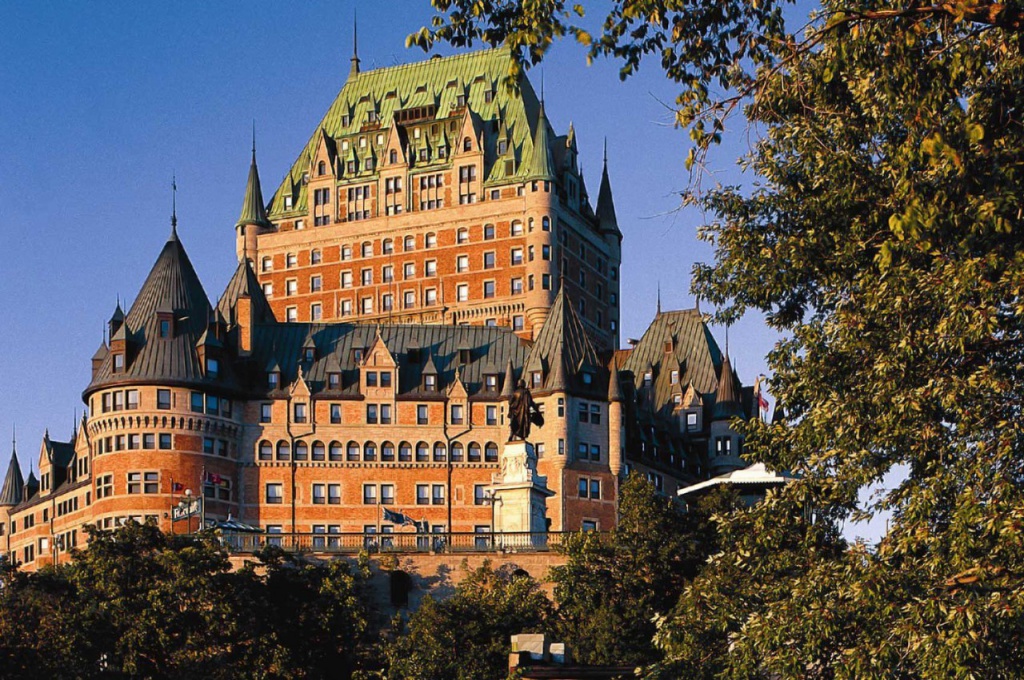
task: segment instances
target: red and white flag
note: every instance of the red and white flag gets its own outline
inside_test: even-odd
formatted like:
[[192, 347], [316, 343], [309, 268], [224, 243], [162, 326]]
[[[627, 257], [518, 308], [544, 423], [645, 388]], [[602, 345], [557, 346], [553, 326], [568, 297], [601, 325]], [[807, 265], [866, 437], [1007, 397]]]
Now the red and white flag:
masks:
[[769, 403], [765, 397], [762, 388], [762, 382], [767, 382], [765, 375], [759, 375], [755, 381], [754, 390], [754, 394], [760, 416], [762, 421], [766, 421], [769, 407]]

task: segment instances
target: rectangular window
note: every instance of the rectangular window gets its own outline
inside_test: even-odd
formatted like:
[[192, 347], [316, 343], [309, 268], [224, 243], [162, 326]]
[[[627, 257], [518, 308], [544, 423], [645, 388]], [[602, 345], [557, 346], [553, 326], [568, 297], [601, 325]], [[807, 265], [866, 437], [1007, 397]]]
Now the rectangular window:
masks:
[[494, 298], [495, 294], [496, 287], [494, 281], [485, 281], [483, 285], [483, 296], [485, 299]]
[[384, 504], [390, 505], [394, 504], [394, 484], [382, 484], [380, 487], [380, 493], [381, 503]]
[[416, 505], [429, 505], [429, 485], [425, 484], [416, 484]]
[[271, 423], [272, 404], [268, 403], [262, 403], [260, 406], [260, 423]]
[[330, 405], [330, 420], [331, 424], [340, 424], [342, 420], [341, 409], [341, 404], [334, 403]]
[[584, 402], [579, 403], [578, 418], [579, 423], [585, 423], [589, 422], [589, 405]]
[[220, 407], [219, 397], [213, 395], [206, 395], [206, 413], [212, 415], [219, 415]]
[[601, 409], [600, 405], [596, 404], [591, 404], [590, 409], [590, 422], [593, 424], [601, 424]]
[[485, 491], [485, 485], [476, 484], [478, 485], [474, 485], [474, 505], [484, 505], [487, 499]]
[[523, 264], [523, 249], [518, 247], [516, 248], [512, 248], [510, 253], [511, 263], [513, 265], [519, 265]]
[[589, 479], [580, 477], [578, 481], [578, 494], [579, 498], [588, 498], [589, 492]]
[[590, 459], [593, 461], [600, 461], [601, 459], [600, 445], [596, 444], [590, 444]]
[[323, 484], [312, 484], [312, 502], [315, 504], [325, 504], [326, 500], [326, 486]]
[[328, 504], [332, 504], [337, 505], [341, 503], [341, 484], [328, 484]]
[[128, 449], [133, 450], [137, 450], [141, 448], [141, 439], [139, 434], [128, 434]]
[[279, 483], [267, 483], [265, 486], [265, 502], [268, 504], [283, 504], [283, 484]]
[[460, 425], [464, 423], [464, 409], [463, 405], [457, 404], [453, 404], [451, 407], [451, 423], [454, 424]]
[[417, 405], [417, 425], [424, 425], [428, 424], [428, 406], [424, 404], [419, 404], [421, 405]]
[[213, 438], [209, 437], [204, 437], [203, 442], [203, 452], [207, 454], [214, 454], [215, 443]]
[[294, 406], [294, 423], [305, 423], [307, 420], [307, 403], [296, 403]]
[[380, 424], [391, 424], [392, 420], [392, 406], [389, 404], [380, 404]]
[[486, 424], [490, 426], [497, 425], [497, 407], [493, 405], [488, 405], [485, 410], [486, 416]]
[[434, 484], [432, 487], [432, 505], [444, 505], [445, 501], [445, 486], [440, 484]]
[[154, 433], [146, 433], [142, 435], [142, 439], [143, 449], [154, 449], [156, 441]]
[[130, 410], [138, 409], [140, 404], [139, 399], [139, 391], [136, 389], [131, 389], [126, 391], [127, 407]]
[[377, 505], [377, 486], [374, 484], [363, 484], [363, 504], [372, 505]]
[[119, 411], [124, 409], [124, 392], [118, 391], [113, 393], [114, 401], [114, 410]]
[[366, 424], [378, 424], [378, 404], [366, 404]]
[[601, 496], [600, 480], [596, 479], [590, 479], [590, 498], [594, 500], [599, 500]]
[[469, 288], [468, 284], [459, 284], [456, 288], [456, 299], [461, 302], [468, 301], [469, 295]]
[[138, 494], [142, 493], [142, 472], [129, 472], [127, 475], [127, 494]]
[[159, 449], [164, 450], [170, 450], [172, 447], [172, 435], [168, 433], [161, 433], [159, 436]]
[[144, 472], [144, 494], [157, 494], [159, 491], [159, 472]]

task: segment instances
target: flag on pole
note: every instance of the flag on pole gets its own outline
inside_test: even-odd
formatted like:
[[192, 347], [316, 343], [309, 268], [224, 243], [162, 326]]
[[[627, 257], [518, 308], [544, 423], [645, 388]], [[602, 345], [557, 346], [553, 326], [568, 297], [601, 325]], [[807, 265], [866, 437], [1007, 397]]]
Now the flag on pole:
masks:
[[759, 415], [762, 421], [766, 421], [769, 407], [769, 403], [765, 397], [762, 387], [762, 383], [767, 381], [766, 377], [762, 374], [757, 377], [754, 388], [754, 393], [757, 404]]
[[402, 526], [415, 524], [415, 522], [409, 517], [403, 513], [390, 510], [383, 506], [383, 517], [385, 521]]
[[214, 473], [207, 473], [207, 482], [210, 484], [220, 486], [225, 484], [227, 480], [221, 475]]

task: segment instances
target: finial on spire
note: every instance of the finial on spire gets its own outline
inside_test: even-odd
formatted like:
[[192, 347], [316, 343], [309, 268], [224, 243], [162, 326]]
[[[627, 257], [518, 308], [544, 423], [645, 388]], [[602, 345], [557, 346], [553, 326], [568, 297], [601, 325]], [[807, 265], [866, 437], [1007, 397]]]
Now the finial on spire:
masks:
[[726, 324], [725, 335], [726, 343], [725, 351], [727, 358], [729, 355], [729, 329], [731, 324]]
[[608, 155], [607, 150], [607, 136], [604, 137], [603, 152], [603, 160], [605, 168], [607, 168]]
[[544, 72], [542, 68], [541, 73], [541, 92], [540, 103], [543, 108], [545, 100], [545, 85]]
[[16, 424], [12, 424], [12, 453], [16, 453]]
[[176, 175], [172, 171], [172, 212], [171, 221], [172, 231], [171, 236], [173, 239], [177, 239], [176, 228], [177, 223], [176, 210], [176, 193], [177, 189], [176, 184]]
[[357, 12], [355, 8], [353, 11], [353, 54], [351, 58], [351, 62], [350, 77], [360, 72], [359, 66], [360, 60], [358, 56], [358, 45], [357, 22]]
[[252, 125], [252, 152], [253, 162], [255, 162], [256, 150], [256, 139], [255, 122], [255, 118], [253, 118]]
[[659, 278], [657, 285], [657, 315], [660, 315], [662, 312], [661, 297], [661, 293], [660, 280]]

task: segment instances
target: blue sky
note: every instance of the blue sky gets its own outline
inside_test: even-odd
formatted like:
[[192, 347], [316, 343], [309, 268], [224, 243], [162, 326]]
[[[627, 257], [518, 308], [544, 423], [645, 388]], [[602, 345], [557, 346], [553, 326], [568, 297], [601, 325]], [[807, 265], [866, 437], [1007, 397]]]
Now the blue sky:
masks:
[[[360, 51], [363, 70], [426, 58], [420, 50], [404, 48], [404, 37], [430, 20], [428, 0], [393, 2], [347, 1], [286, 4], [226, 2], [208, 3], [8, 3], [0, 29], [0, 229], [4, 245], [0, 282], [3, 387], [0, 391], [0, 436], [7, 440], [16, 423], [22, 462], [35, 457], [44, 429], [65, 440], [89, 379], [90, 361], [117, 298], [133, 298], [169, 233], [171, 172], [177, 173], [179, 232], [210, 298], [217, 300], [235, 265], [233, 225], [239, 214], [248, 166], [252, 120], [256, 120], [261, 176], [269, 197], [345, 81], [352, 49], [352, 14], [358, 3]], [[659, 283], [664, 309], [693, 307], [689, 286], [692, 263], [711, 260], [711, 249], [695, 237], [703, 216], [693, 211], [679, 211], [679, 193], [687, 184], [682, 162], [688, 149], [686, 136], [670, 124], [673, 89], [653, 62], [623, 84], [611, 62], [586, 66], [582, 50], [569, 42], [556, 46], [543, 67], [548, 115], [558, 132], [575, 123], [588, 185], [594, 198], [599, 184], [603, 137], [607, 137], [615, 202], [624, 236], [622, 276], [623, 338], [638, 337], [653, 317]], [[757, 316], [750, 314], [730, 331], [730, 348], [744, 383], [766, 371], [764, 357], [776, 339]], [[738, 119], [710, 161], [719, 182], [741, 181], [735, 161], [748, 142], [744, 122]], [[539, 85], [540, 71], [529, 75]]]

